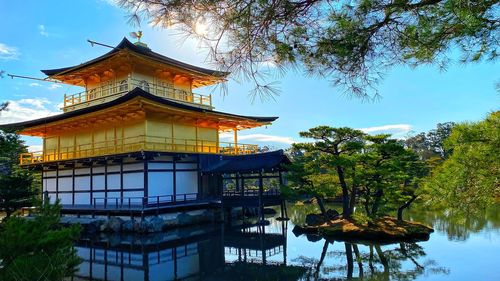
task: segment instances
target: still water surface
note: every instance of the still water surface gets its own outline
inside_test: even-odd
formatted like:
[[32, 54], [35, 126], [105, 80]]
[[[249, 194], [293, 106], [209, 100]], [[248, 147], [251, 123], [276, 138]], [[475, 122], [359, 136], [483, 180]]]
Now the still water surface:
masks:
[[97, 237], [84, 237], [75, 245], [82, 262], [73, 280], [345, 280], [350, 278], [368, 280], [500, 280], [500, 205], [473, 216], [459, 216], [446, 212], [426, 212], [413, 209], [406, 215], [408, 219], [420, 221], [433, 226], [435, 230], [428, 241], [413, 243], [401, 243], [386, 245], [363, 243], [328, 242], [318, 237], [296, 236], [292, 233], [294, 224], [301, 224], [306, 214], [315, 211], [315, 205], [296, 206], [289, 204], [288, 211], [291, 220], [287, 222], [278, 221], [271, 217], [267, 218], [271, 223], [267, 226], [244, 227], [235, 222], [231, 227], [225, 225], [208, 225], [177, 229], [159, 234], [138, 236], [126, 235], [104, 235]]

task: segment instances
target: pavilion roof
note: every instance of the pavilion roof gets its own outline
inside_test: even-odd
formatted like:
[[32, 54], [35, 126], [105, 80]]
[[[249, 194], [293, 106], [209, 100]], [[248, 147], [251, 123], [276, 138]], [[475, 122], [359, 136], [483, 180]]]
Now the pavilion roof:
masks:
[[261, 117], [240, 115], [222, 112], [190, 105], [185, 103], [178, 102], [153, 95], [139, 88], [136, 88], [125, 95], [111, 101], [43, 118], [16, 123], [0, 125], [0, 129], [7, 128], [18, 130], [21, 134], [32, 135], [43, 135], [48, 129], [53, 128], [59, 130], [64, 130], [64, 126], [76, 128], [78, 126], [85, 126], [81, 119], [88, 119], [89, 122], [104, 122], [103, 120], [113, 119], [117, 122], [124, 122], [119, 120], [118, 116], [131, 116], [132, 120], [134, 115], [140, 115], [143, 110], [174, 115], [184, 118], [201, 119], [220, 124], [225, 128], [237, 127], [239, 129], [251, 128], [269, 124], [279, 118], [277, 117]]
[[[70, 81], [76, 76], [83, 74], [87, 75], [86, 70], [103, 63], [105, 64], [115, 57], [119, 58], [124, 56], [128, 58], [133, 57], [141, 61], [147, 60], [166, 67], [174, 68], [186, 73], [200, 81], [202, 80], [213, 81], [207, 83], [207, 85], [215, 82], [216, 81], [223, 81], [229, 73], [200, 67], [185, 63], [160, 54], [153, 51], [148, 47], [133, 43], [124, 37], [121, 42], [110, 51], [96, 58], [80, 64], [68, 67], [52, 69], [41, 70], [44, 74], [53, 79], [63, 81], [63, 82]], [[70, 84], [79, 84], [74, 82], [70, 82]], [[121, 59], [119, 63], [124, 63]]]

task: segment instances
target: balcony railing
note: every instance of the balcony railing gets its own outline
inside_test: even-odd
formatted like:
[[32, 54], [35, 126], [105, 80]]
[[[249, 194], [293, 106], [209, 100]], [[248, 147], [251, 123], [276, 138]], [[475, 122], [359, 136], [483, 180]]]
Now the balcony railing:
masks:
[[129, 78], [113, 83], [109, 83], [96, 88], [81, 92], [76, 94], [64, 96], [63, 109], [65, 112], [69, 109], [75, 109], [101, 102], [105, 102], [119, 97], [124, 95], [135, 88], [138, 87], [154, 95], [165, 98], [211, 108], [212, 106], [212, 102], [211, 95], [202, 95], [174, 88], [170, 86], [156, 84], [143, 80], [134, 79], [129, 77]]
[[131, 137], [84, 144], [67, 147], [62, 147], [58, 149], [46, 149], [44, 151], [25, 153], [20, 155], [20, 164], [23, 165], [44, 162], [110, 155], [120, 153], [139, 151], [181, 152], [190, 153], [209, 153], [232, 154], [237, 155], [258, 153], [258, 145], [246, 144], [236, 144], [228, 142], [221, 142], [202, 140], [179, 139], [149, 136], [141, 136]]

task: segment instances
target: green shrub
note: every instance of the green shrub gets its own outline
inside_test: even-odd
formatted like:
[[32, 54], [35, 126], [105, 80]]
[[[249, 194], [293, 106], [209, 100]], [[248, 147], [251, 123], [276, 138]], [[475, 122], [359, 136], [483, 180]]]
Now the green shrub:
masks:
[[5, 220], [0, 227], [0, 280], [8, 281], [13, 280], [17, 281], [46, 280], [61, 280], [65, 277], [71, 275], [75, 270], [80, 261], [73, 247], [73, 241], [78, 238], [80, 227], [76, 226], [65, 228], [59, 225], [60, 204], [55, 205], [45, 204], [39, 208], [36, 214], [31, 218], [26, 218], [15, 216]]

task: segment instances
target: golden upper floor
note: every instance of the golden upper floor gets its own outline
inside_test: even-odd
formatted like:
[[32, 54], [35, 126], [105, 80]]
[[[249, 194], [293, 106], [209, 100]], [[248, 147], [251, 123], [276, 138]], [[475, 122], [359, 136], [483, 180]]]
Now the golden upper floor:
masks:
[[71, 95], [64, 95], [63, 106], [62, 108], [64, 112], [75, 110], [107, 102], [122, 96], [126, 94], [136, 87], [140, 88], [156, 96], [173, 100], [206, 109], [213, 109], [211, 95], [207, 95], [197, 94], [179, 87], [175, 88], [172, 84], [165, 83], [164, 81], [155, 79], [150, 77], [143, 77], [133, 73], [125, 77], [110, 80], [101, 83], [97, 86], [82, 92]]
[[115, 99], [137, 87], [141, 88], [145, 91], [163, 98], [170, 99], [209, 109], [213, 108], [210, 96], [192, 93], [192, 90], [199, 87], [215, 84], [224, 81], [228, 73], [202, 68], [181, 62], [151, 51], [145, 44], [134, 44], [124, 38], [120, 43], [109, 52], [99, 57], [76, 66], [54, 69], [42, 70], [50, 79], [59, 81], [63, 83], [84, 87], [82, 92], [64, 97], [63, 108], [65, 112], [109, 101]]

